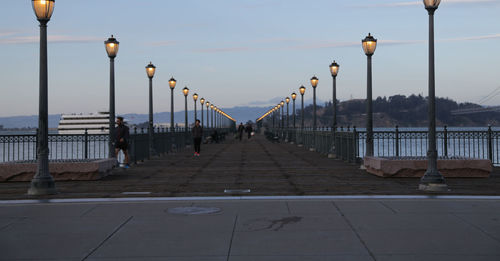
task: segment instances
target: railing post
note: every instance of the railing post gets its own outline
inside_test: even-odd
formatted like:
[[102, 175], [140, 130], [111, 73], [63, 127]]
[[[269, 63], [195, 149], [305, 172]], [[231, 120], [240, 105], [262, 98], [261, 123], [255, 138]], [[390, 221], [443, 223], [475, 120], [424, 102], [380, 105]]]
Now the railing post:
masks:
[[[39, 130], [37, 127], [35, 134], [35, 160], [39, 159], [38, 158], [38, 138]], [[8, 156], [7, 159], [9, 159]]]
[[398, 125], [396, 125], [395, 130], [395, 151], [396, 157], [399, 157], [399, 129]]
[[84, 158], [87, 159], [88, 159], [88, 130], [86, 127], [84, 135]]
[[448, 140], [447, 136], [448, 136], [447, 130], [447, 126], [445, 124], [444, 129], [443, 137], [444, 141], [443, 139], [444, 147], [444, 156], [447, 157], [448, 155]]
[[353, 150], [354, 163], [356, 163], [358, 154], [359, 154], [359, 150], [358, 137], [358, 132], [357, 134], [356, 126], [353, 126], [353, 136], [354, 152]]
[[493, 164], [493, 147], [492, 136], [492, 132], [491, 125], [489, 125], [488, 128], [488, 158]]

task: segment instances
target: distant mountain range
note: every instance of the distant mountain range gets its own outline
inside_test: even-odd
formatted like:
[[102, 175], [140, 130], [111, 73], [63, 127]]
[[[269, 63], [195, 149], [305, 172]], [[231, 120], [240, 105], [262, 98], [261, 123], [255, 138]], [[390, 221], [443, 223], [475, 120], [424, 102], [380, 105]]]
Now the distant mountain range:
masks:
[[[248, 107], [221, 108], [239, 122], [245, 123], [250, 120], [253, 121], [267, 111], [270, 107]], [[20, 129], [23, 128], [36, 128], [38, 125], [38, 115], [32, 115], [30, 116], [22, 116], [0, 117], [0, 125], [7, 129], [16, 128]], [[148, 114], [139, 114], [130, 113], [126, 114], [116, 114], [124, 117], [129, 124], [140, 124], [148, 121]], [[154, 114], [154, 123], [170, 123], [170, 112], [159, 112]], [[62, 114], [51, 114], [48, 119], [49, 121], [49, 128], [57, 128], [61, 115]], [[174, 121], [177, 123], [184, 123], [185, 119], [185, 111], [174, 112]], [[193, 122], [194, 115], [194, 111], [188, 111], [188, 122]], [[200, 110], [197, 110], [198, 118], [201, 119]], [[205, 121], [206, 119], [206, 109], [203, 110]]]
[[[427, 127], [427, 98], [419, 95], [396, 95], [388, 97], [379, 97], [373, 101], [374, 127], [394, 127], [395, 125], [413, 127]], [[436, 113], [438, 125], [459, 126], [496, 126], [500, 125], [500, 112], [489, 112], [461, 115], [453, 115], [451, 111], [461, 109], [479, 108], [482, 106], [471, 103], [458, 103], [450, 99], [442, 98], [436, 98]], [[364, 127], [366, 119], [366, 108], [364, 98], [338, 102], [338, 126], [353, 126]], [[269, 110], [272, 106], [240, 106], [231, 108], [221, 108], [239, 122], [253, 121]], [[0, 117], [0, 124], [5, 128], [36, 128], [38, 124], [38, 116], [27, 116]], [[318, 107], [317, 113], [319, 126], [330, 126], [333, 113], [332, 102], [317, 101]], [[118, 114], [126, 119], [128, 123], [138, 125], [148, 121], [148, 114]], [[308, 126], [312, 125], [312, 100], [305, 100], [305, 122]], [[154, 114], [154, 123], [170, 123], [170, 112], [160, 112]], [[49, 128], [57, 128], [60, 117], [60, 114], [49, 115]], [[185, 118], [184, 110], [174, 113], [175, 123], [183, 123]], [[188, 114], [188, 122], [193, 123], [194, 111], [190, 110]], [[300, 98], [296, 104], [296, 109], [300, 111]], [[290, 103], [290, 115], [292, 112], [292, 103]], [[206, 109], [203, 116], [206, 122]], [[198, 116], [201, 120], [200, 112], [198, 109]]]

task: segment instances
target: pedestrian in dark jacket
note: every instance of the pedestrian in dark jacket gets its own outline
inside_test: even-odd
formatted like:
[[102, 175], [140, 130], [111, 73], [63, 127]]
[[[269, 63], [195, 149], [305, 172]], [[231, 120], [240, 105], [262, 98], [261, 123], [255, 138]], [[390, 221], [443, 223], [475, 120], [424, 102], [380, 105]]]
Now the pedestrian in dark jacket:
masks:
[[120, 151], [121, 149], [123, 152], [125, 157], [124, 160], [125, 168], [129, 168], [128, 142], [129, 138], [129, 127], [124, 124], [123, 117], [118, 116], [116, 121], [117, 125], [117, 126], [115, 130], [115, 139], [114, 143], [115, 147], [115, 154], [117, 159]]
[[248, 139], [252, 138], [251, 137], [251, 134], [253, 130], [252, 125], [249, 123], [248, 123], [245, 129], [245, 131], [246, 131], [248, 135]]
[[243, 133], [245, 129], [245, 128], [243, 124], [244, 123], [240, 123], [240, 125], [238, 127], [239, 140], [241, 141], [242, 139]]
[[194, 156], [200, 156], [201, 142], [203, 135], [203, 129], [201, 125], [200, 124], [200, 120], [196, 120], [195, 122], [195, 126], [192, 129], [192, 134], [194, 141], [194, 147], [195, 151]]

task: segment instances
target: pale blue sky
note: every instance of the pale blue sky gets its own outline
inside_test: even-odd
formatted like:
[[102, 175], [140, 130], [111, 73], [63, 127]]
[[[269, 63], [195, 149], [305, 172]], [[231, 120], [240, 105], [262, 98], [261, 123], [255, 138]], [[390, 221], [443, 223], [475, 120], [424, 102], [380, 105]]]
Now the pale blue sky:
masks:
[[[53, 17], [48, 25], [49, 41], [49, 113], [66, 113], [93, 112], [108, 108], [109, 80], [109, 60], [105, 52], [103, 41], [113, 33], [120, 43], [120, 50], [116, 59], [116, 113], [147, 113], [148, 83], [144, 67], [151, 61], [158, 67], [154, 82], [154, 108], [155, 112], [168, 111], [170, 107], [170, 96], [167, 81], [172, 75], [179, 81], [176, 90], [176, 110], [183, 110], [182, 88], [186, 85], [193, 91], [222, 108], [252, 104], [270, 105], [269, 99], [287, 96], [302, 84], [309, 88], [309, 78], [315, 75], [321, 80], [317, 90], [320, 100], [331, 100], [332, 90], [328, 66], [334, 58], [341, 66], [337, 79], [338, 99], [366, 98], [366, 57], [361, 48], [361, 40], [370, 32], [380, 41], [373, 59], [373, 97], [400, 94], [427, 94], [427, 53], [428, 17], [421, 1], [393, 0], [355, 0], [347, 1], [325, 0], [240, 0], [185, 0], [181, 1], [151, 0], [147, 1], [127, 0], [91, 0], [85, 1], [57, 0]], [[463, 101], [476, 102], [500, 86], [499, 74], [500, 16], [500, 0], [443, 0], [436, 14], [436, 95]], [[1, 79], [0, 116], [29, 115], [38, 114], [38, 24], [33, 13], [30, 0], [16, 0], [3, 2], [0, 20], [0, 75]], [[500, 94], [485, 104], [500, 105]], [[305, 94], [311, 96], [311, 87]]]

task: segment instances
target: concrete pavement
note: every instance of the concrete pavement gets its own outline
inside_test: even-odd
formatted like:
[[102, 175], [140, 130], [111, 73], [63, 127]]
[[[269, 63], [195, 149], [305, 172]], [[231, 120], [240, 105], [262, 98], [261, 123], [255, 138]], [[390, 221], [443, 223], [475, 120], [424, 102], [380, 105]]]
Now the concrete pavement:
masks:
[[[273, 260], [427, 260], [454, 260], [500, 260], [500, 199], [441, 199], [437, 198], [419, 199], [371, 199], [367, 198], [343, 199], [333, 197], [329, 199], [232, 200], [192, 200], [172, 201], [147, 198], [133, 202], [113, 202], [103, 198], [103, 202], [9, 204], [0, 201], [0, 260], [208, 260], [212, 261]], [[209, 210], [215, 213], [203, 214], [198, 211]], [[182, 215], [179, 211], [191, 210]], [[194, 211], [185, 207], [197, 207]]]

